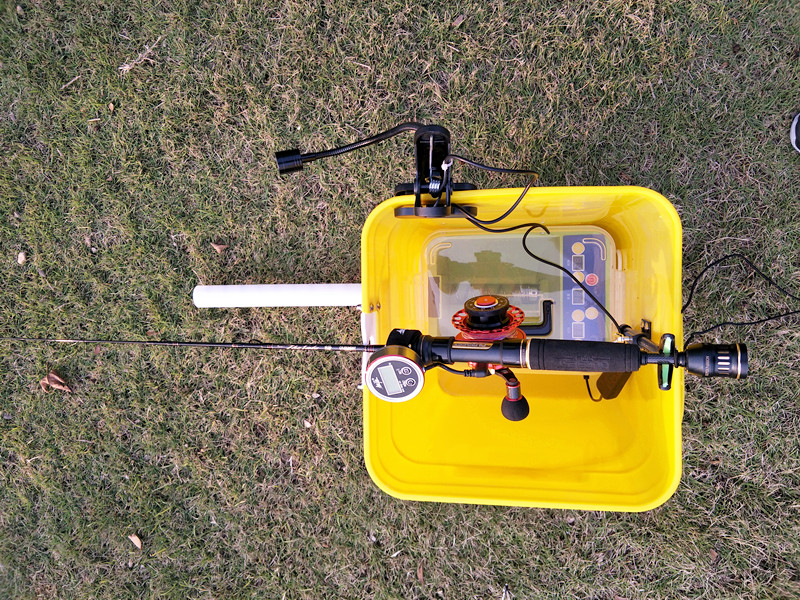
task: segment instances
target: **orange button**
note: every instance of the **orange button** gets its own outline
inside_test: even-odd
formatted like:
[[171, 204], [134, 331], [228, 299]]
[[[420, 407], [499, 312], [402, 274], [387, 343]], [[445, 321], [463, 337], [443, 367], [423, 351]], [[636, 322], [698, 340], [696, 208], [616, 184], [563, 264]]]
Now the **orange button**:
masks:
[[498, 304], [498, 300], [493, 296], [486, 295], [479, 297], [475, 300], [475, 306], [479, 308], [492, 308]]

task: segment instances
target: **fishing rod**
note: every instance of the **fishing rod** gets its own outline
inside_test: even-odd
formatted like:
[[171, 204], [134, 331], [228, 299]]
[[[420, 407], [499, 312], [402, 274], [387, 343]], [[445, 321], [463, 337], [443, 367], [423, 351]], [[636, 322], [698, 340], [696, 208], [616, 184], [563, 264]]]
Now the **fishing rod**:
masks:
[[197, 342], [158, 340], [129, 340], [107, 339], [80, 339], [58, 338], [28, 337], [3, 337], [0, 341], [9, 342], [49, 343], [68, 344], [96, 344], [127, 345], [173, 347], [217, 348], [232, 349], [281, 350], [352, 352], [374, 352], [384, 347], [380, 345], [319, 344], [264, 343], [260, 342], [236, 343], [216, 342]]
[[[96, 344], [293, 351], [359, 352], [368, 354], [363, 383], [376, 398], [389, 402], [405, 402], [417, 396], [425, 386], [425, 372], [439, 367], [453, 374], [478, 378], [497, 375], [504, 381], [506, 389], [501, 405], [501, 413], [507, 420], [520, 421], [529, 415], [529, 405], [521, 390], [521, 383], [509, 367], [532, 371], [599, 372], [598, 386], [607, 400], [617, 396], [630, 375], [646, 365], [656, 365], [659, 390], [670, 390], [674, 368], [685, 368], [689, 373], [702, 377], [746, 378], [748, 374], [748, 354], [745, 344], [695, 344], [678, 353], [673, 334], [664, 334], [658, 346], [647, 335], [634, 332], [629, 326], [620, 326], [629, 335], [622, 343], [578, 340], [538, 339], [526, 336], [522, 322], [525, 316], [520, 309], [511, 305], [505, 296], [484, 295], [467, 300], [463, 309], [453, 316], [453, 322], [460, 331], [457, 336], [433, 337], [411, 329], [393, 329], [383, 345], [197, 342], [158, 340], [82, 339], [70, 338], [22, 337], [0, 337], [0, 341], [70, 344]], [[471, 367], [460, 371], [448, 366], [464, 362]]]

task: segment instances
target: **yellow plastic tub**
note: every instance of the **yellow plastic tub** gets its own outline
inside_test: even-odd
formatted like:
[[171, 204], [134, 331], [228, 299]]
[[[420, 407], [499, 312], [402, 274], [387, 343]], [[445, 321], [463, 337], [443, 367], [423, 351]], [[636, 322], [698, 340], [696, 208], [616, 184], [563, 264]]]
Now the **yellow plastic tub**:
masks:
[[[375, 398], [364, 388], [365, 463], [378, 487], [401, 499], [599, 510], [644, 511], [664, 503], [679, 484], [681, 469], [681, 427], [684, 391], [683, 372], [676, 368], [671, 391], [659, 391], [655, 366], [647, 366], [634, 373], [617, 399], [591, 402], [582, 374], [548, 373], [515, 370], [530, 405], [530, 417], [518, 423], [504, 420], [499, 409], [505, 388], [501, 378], [469, 379], [437, 369], [427, 372], [424, 390], [406, 403], [388, 403]], [[485, 260], [496, 260], [498, 281], [509, 279], [522, 296], [532, 294], [524, 281], [526, 269], [542, 269], [533, 259], [507, 257], [520, 245], [524, 229], [506, 235], [483, 233], [463, 218], [395, 217], [394, 208], [413, 204], [413, 196], [387, 199], [370, 214], [362, 233], [362, 284], [366, 342], [383, 343], [392, 328], [411, 328], [435, 335], [448, 335], [449, 305], [441, 292], [457, 293], [455, 284], [445, 289], [437, 277], [445, 264], [459, 286], [469, 286], [469, 264], [483, 264], [475, 273], [476, 285], [492, 285]], [[553, 238], [578, 232], [604, 243], [609, 271], [604, 274], [609, 307], [618, 322], [638, 327], [642, 319], [651, 320], [654, 341], [668, 331], [682, 343], [681, 294], [681, 223], [673, 206], [661, 194], [640, 187], [561, 187], [531, 189], [520, 206], [496, 228], [537, 221], [551, 228]], [[498, 216], [520, 196], [519, 188], [454, 193], [453, 202], [477, 207], [482, 220]], [[551, 281], [537, 281], [537, 288], [557, 294]], [[536, 233], [532, 243], [550, 243], [544, 233]], [[572, 331], [564, 325], [550, 335], [561, 337]], [[495, 240], [504, 255], [493, 256], [491, 246]], [[461, 252], [458, 268], [454, 269], [452, 252]], [[522, 309], [536, 312], [537, 301]], [[598, 375], [591, 376], [593, 390]]]

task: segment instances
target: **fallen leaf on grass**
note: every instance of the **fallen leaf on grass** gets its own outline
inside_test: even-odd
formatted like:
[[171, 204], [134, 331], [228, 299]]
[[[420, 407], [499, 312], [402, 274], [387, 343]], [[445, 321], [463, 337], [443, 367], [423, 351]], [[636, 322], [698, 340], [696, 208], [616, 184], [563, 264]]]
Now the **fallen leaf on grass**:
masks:
[[303, 422], [304, 427], [307, 428], [311, 428], [312, 426], [311, 422], [308, 422], [310, 421], [304, 419]]
[[17, 256], [17, 261], [19, 265], [23, 265], [26, 262], [27, 256], [25, 252], [19, 252]]
[[50, 388], [68, 392], [72, 392], [71, 388], [66, 383], [55, 371], [50, 371], [46, 377], [40, 380], [39, 384], [44, 392], [48, 392]]
[[452, 24], [452, 28], [457, 28], [463, 23], [465, 19], [465, 15], [462, 14], [457, 17], [454, 20]]
[[420, 584], [424, 584], [424, 577], [423, 566], [420, 564], [417, 569], [417, 578]]
[[140, 551], [142, 548], [142, 543], [139, 537], [136, 534], [132, 534], [128, 536], [128, 538]]
[[229, 247], [227, 246], [228, 245], [211, 243], [212, 248], [219, 254], [221, 254]]

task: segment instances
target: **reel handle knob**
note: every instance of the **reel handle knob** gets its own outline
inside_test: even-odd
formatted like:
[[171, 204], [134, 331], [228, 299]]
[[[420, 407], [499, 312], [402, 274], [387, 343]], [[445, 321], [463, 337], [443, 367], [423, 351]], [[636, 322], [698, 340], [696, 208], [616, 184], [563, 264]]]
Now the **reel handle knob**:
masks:
[[523, 420], [529, 415], [530, 410], [528, 402], [526, 398], [522, 396], [515, 400], [511, 400], [507, 396], [503, 398], [501, 406], [501, 414], [507, 419], [515, 422]]
[[511, 370], [507, 368], [500, 368], [495, 371], [495, 374], [501, 377], [504, 381], [506, 385], [506, 394], [503, 399], [501, 405], [501, 412], [504, 417], [511, 421], [519, 421], [523, 420], [529, 415], [530, 409], [527, 399], [521, 393], [521, 387], [519, 381]]

